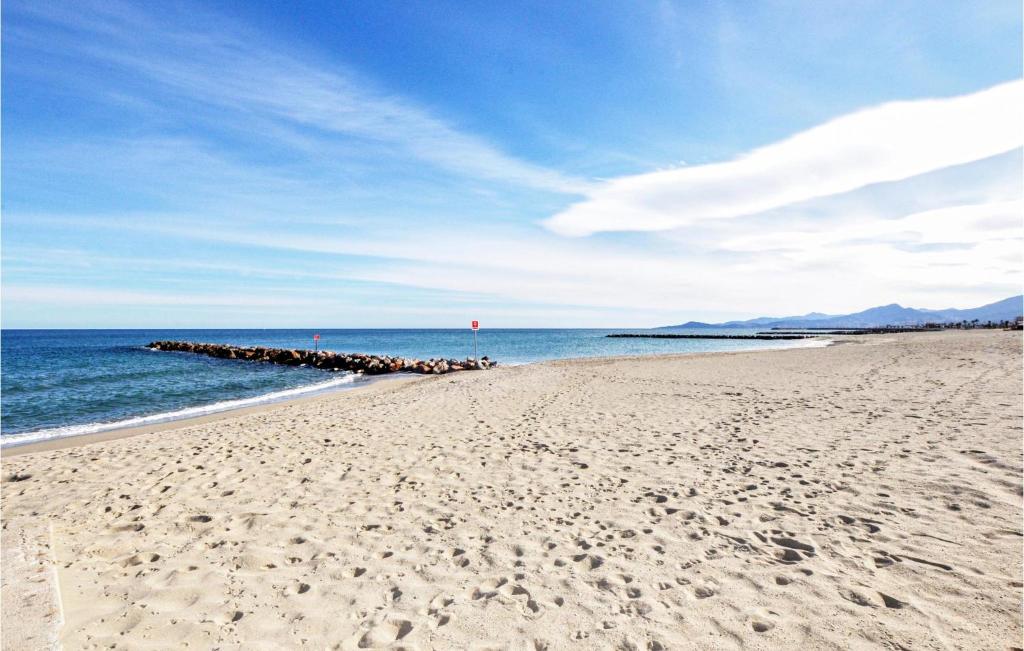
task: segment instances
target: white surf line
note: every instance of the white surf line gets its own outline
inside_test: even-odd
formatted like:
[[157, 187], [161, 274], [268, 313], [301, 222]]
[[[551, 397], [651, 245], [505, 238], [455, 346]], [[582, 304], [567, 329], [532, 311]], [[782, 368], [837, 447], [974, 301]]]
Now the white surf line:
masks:
[[241, 399], [227, 400], [203, 406], [190, 407], [174, 411], [129, 418], [123, 420], [70, 426], [40, 430], [25, 433], [5, 435], [0, 441], [0, 448], [6, 448], [49, 440], [64, 438], [173, 421], [238, 409], [245, 407], [284, 401], [295, 397], [329, 391], [334, 388], [353, 384], [359, 376], [355, 374], [346, 374], [327, 381]]

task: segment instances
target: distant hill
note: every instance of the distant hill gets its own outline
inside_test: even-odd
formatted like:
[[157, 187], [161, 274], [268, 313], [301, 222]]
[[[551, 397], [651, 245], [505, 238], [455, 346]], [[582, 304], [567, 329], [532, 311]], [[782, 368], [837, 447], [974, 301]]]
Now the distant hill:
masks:
[[918, 325], [926, 323], [952, 323], [977, 320], [982, 323], [989, 321], [997, 322], [1005, 320], [1011, 321], [1024, 314], [1024, 295], [1020, 295], [971, 309], [950, 309], [933, 310], [904, 307], [896, 304], [875, 307], [852, 314], [842, 315], [831, 315], [814, 312], [801, 316], [779, 317], [763, 317], [742, 321], [732, 321], [716, 324], [692, 321], [678, 325], [666, 326], [656, 329], [665, 330], [692, 328], [787, 328], [822, 327], [826, 328], [899, 326]]

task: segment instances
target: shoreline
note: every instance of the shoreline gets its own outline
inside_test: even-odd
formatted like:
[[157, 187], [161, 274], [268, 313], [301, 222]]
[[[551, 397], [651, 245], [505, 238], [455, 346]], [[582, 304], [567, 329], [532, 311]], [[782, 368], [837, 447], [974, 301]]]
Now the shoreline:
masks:
[[[134, 436], [161, 432], [214, 422], [235, 415], [243, 415], [262, 412], [270, 409], [303, 403], [336, 395], [363, 391], [381, 382], [405, 383], [414, 380], [442, 376], [401, 374], [366, 376], [364, 382], [356, 386], [339, 385], [301, 395], [244, 406], [230, 407], [200, 415], [172, 418], [144, 425], [119, 426], [115, 423], [110, 423], [113, 427], [95, 432], [57, 436], [46, 439], [21, 443], [10, 443], [0, 446], [0, 458], [64, 449], [119, 439]], [[567, 358], [558, 358], [518, 364], [511, 363], [502, 365], [497, 368], [514, 368], [552, 363], [587, 361], [606, 361], [736, 354], [826, 348], [846, 342], [835, 338], [815, 339], [803, 344], [723, 351]]]
[[[484, 376], [458, 373], [316, 396], [163, 425], [154, 437], [119, 431], [85, 447], [75, 438], [49, 443], [64, 449], [4, 456], [1, 499], [4, 527], [4, 587], [4, 648], [39, 648], [28, 635], [49, 636], [67, 648], [103, 646], [153, 647], [170, 638], [194, 648], [580, 648], [720, 648], [726, 635], [739, 648], [1009, 648], [1020, 639], [1021, 553], [1021, 337], [1000, 332], [863, 337], [831, 347], [558, 360], [496, 369]], [[48, 594], [57, 602], [53, 609], [33, 607]]]
[[37, 453], [54, 451], [156, 433], [213, 423], [233, 417], [260, 413], [282, 407], [300, 405], [333, 396], [354, 393], [365, 393], [385, 383], [402, 384], [424, 378], [410, 375], [377, 376], [358, 386], [340, 386], [295, 397], [238, 407], [232, 407], [202, 415], [178, 418], [142, 425], [113, 428], [101, 431], [60, 437], [9, 445], [0, 449], [0, 459]]

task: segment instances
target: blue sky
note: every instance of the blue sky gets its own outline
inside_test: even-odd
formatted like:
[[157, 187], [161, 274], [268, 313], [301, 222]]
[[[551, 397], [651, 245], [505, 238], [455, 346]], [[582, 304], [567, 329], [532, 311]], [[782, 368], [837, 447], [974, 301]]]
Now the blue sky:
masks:
[[30, 2], [3, 3], [3, 327], [461, 327], [474, 317], [487, 326], [636, 326], [818, 311], [840, 313], [891, 302], [930, 308], [975, 306], [1020, 292], [1022, 281], [1022, 22], [1020, 2], [763, 2], [526, 3]]

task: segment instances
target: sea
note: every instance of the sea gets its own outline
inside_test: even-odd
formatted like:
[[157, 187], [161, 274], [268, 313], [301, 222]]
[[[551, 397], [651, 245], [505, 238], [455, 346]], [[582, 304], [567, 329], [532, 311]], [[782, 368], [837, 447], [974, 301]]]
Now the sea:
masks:
[[[470, 329], [351, 329], [317, 330], [300, 329], [120, 330], [3, 330], [0, 336], [0, 443], [4, 447], [45, 440], [170, 421], [317, 393], [350, 389], [377, 380], [349, 373], [331, 373], [309, 368], [218, 359], [186, 353], [152, 351], [144, 345], [155, 340], [181, 340], [249, 346], [314, 349], [313, 335], [318, 333], [320, 350], [422, 358], [463, 358], [474, 355], [474, 336]], [[617, 339], [604, 336], [614, 332], [642, 333], [651, 331], [623, 329], [482, 329], [476, 334], [479, 356], [487, 355], [501, 365], [518, 365], [554, 359], [731, 351], [823, 345], [821, 340], [778, 341], [693, 339]], [[696, 334], [751, 334], [757, 330], [706, 330], [674, 332]]]

